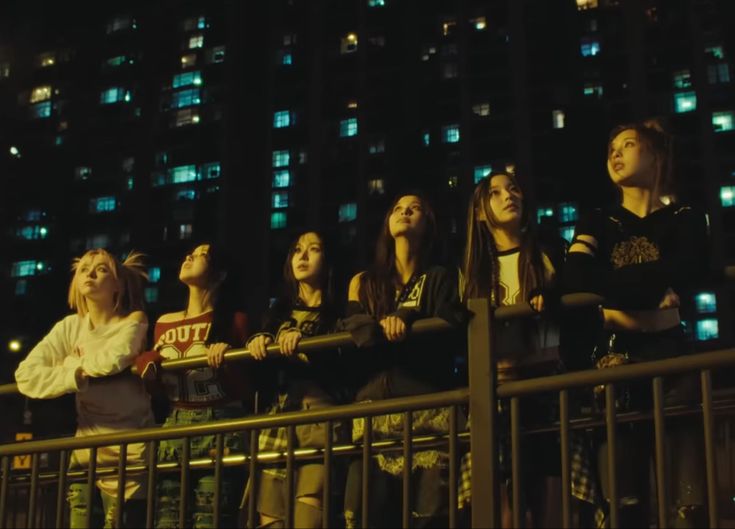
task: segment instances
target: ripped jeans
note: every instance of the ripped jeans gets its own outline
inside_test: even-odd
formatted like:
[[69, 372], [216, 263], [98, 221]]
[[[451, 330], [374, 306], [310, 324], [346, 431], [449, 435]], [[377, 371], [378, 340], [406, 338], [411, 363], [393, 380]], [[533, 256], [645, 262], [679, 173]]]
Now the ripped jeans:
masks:
[[[70, 511], [69, 525], [70, 529], [88, 529], [86, 518], [88, 508], [87, 501], [89, 486], [85, 483], [74, 483], [69, 486], [67, 495]], [[97, 500], [97, 490], [92, 490], [92, 512], [91, 523], [92, 527], [101, 526], [100, 518], [104, 517], [103, 528], [108, 529], [116, 529], [115, 521], [118, 507], [118, 498], [103, 491], [99, 491], [102, 501], [102, 511]], [[145, 515], [144, 502], [140, 500], [130, 500], [125, 503], [125, 510], [123, 514], [123, 527], [141, 527], [145, 522]]]

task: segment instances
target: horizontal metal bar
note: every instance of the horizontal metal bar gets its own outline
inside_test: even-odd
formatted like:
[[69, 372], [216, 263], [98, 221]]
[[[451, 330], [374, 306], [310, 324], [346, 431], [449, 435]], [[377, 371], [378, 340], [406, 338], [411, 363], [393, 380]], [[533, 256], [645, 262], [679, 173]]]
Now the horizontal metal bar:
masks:
[[95, 446], [105, 446], [124, 443], [135, 443], [156, 440], [207, 435], [237, 431], [322, 422], [330, 420], [381, 415], [416, 410], [451, 406], [468, 402], [470, 392], [466, 387], [450, 391], [370, 402], [345, 405], [271, 415], [255, 416], [190, 425], [163, 428], [157, 427], [127, 431], [120, 433], [59, 439], [33, 441], [0, 445], [0, 455], [21, 455], [54, 450], [87, 448]]
[[687, 355], [661, 360], [641, 362], [604, 369], [595, 369], [557, 375], [533, 378], [505, 383], [498, 386], [497, 392], [499, 398], [507, 398], [545, 392], [555, 392], [566, 389], [612, 383], [639, 378], [648, 378], [704, 369], [708, 369], [735, 364], [735, 348], [730, 348], [691, 355]]

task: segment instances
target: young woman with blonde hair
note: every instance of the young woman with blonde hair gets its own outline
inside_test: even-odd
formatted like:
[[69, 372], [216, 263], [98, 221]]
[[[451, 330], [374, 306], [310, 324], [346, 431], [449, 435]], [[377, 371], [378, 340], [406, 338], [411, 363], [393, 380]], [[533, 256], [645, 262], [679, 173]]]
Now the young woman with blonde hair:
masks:
[[[33, 398], [53, 398], [69, 393], [76, 393], [77, 437], [109, 433], [152, 426], [154, 422], [149, 397], [140, 380], [126, 371], [145, 346], [147, 319], [143, 309], [143, 285], [146, 277], [140, 254], [131, 252], [122, 263], [105, 249], [93, 249], [74, 261], [72, 268], [74, 272], [68, 295], [69, 306], [76, 312], [57, 323], [18, 366], [15, 376], [20, 393]], [[117, 497], [118, 483], [116, 476], [97, 479], [97, 486], [101, 493], [106, 527], [112, 527], [120, 503]], [[70, 527], [85, 527], [87, 484], [75, 483], [69, 488]], [[144, 498], [145, 490], [141, 476], [129, 476], [125, 485], [125, 501]], [[98, 447], [97, 466], [113, 466], [118, 464], [120, 446]], [[127, 444], [127, 464], [144, 464], [146, 445], [142, 443]], [[74, 450], [71, 467], [85, 467], [89, 461], [89, 450]], [[125, 525], [138, 526], [142, 520], [132, 521], [134, 510], [128, 508], [130, 519]]]

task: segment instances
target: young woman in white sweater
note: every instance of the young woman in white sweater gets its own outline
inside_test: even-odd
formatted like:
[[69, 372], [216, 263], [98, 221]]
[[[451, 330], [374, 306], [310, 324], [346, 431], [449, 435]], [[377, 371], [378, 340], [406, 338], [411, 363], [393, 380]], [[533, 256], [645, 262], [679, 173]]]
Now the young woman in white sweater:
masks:
[[[71, 265], [74, 273], [69, 289], [68, 302], [75, 313], [59, 321], [20, 364], [15, 374], [19, 392], [31, 398], [54, 398], [69, 393], [76, 393], [77, 437], [115, 432], [152, 426], [154, 422], [149, 399], [140, 379], [130, 374], [127, 370], [144, 347], [148, 323], [143, 308], [143, 285], [146, 277], [140, 254], [131, 253], [123, 263], [102, 248], [87, 252]], [[96, 480], [102, 499], [106, 527], [112, 527], [119, 503], [117, 496], [118, 482], [117, 477], [106, 477]], [[85, 527], [87, 487], [83, 483], [72, 483], [69, 489], [70, 527]], [[141, 499], [146, 495], [141, 476], [132, 475], [126, 478], [124, 500]], [[120, 446], [98, 447], [97, 466], [115, 466], [118, 462]], [[127, 464], [139, 464], [145, 461], [145, 443], [134, 443], [127, 446]], [[72, 454], [71, 468], [86, 467], [89, 461], [89, 449], [81, 449]], [[128, 525], [135, 526], [131, 516]]]

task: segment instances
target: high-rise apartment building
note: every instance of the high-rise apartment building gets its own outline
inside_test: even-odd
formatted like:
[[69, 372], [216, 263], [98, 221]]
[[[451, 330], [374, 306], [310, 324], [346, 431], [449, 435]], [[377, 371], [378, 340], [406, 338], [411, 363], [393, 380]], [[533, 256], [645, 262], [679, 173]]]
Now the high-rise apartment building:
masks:
[[[28, 336], [23, 350], [63, 314], [70, 259], [90, 247], [105, 246], [120, 254], [134, 247], [151, 255], [151, 282], [146, 292], [152, 315], [181, 304], [184, 295], [177, 282], [178, 263], [191, 244], [204, 239], [225, 243], [245, 276], [243, 293], [251, 310], [264, 306], [278, 281], [286, 246], [297, 228], [320, 227], [337, 240], [345, 277], [368, 262], [384, 211], [396, 191], [413, 188], [426, 190], [438, 205], [451, 256], [458, 261], [468, 197], [476, 181], [498, 168], [516, 171], [531, 196], [539, 222], [569, 240], [578, 212], [613, 197], [605, 169], [607, 133], [614, 124], [651, 116], [663, 117], [677, 137], [681, 197], [709, 210], [715, 267], [735, 261], [735, 93], [733, 89], [733, 8], [727, 0], [355, 0], [165, 1], [97, 5], [83, 18], [62, 5], [41, 8], [15, 1], [0, 8], [0, 168], [5, 185], [0, 201], [3, 229], [0, 290], [5, 303], [0, 339]], [[685, 317], [693, 339], [704, 349], [732, 340], [733, 289], [707, 284], [688, 304]]]

